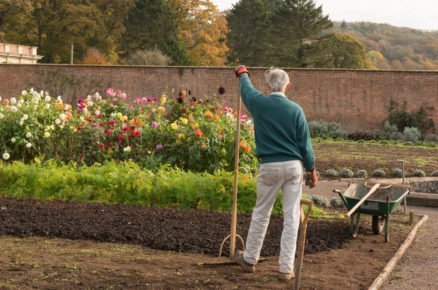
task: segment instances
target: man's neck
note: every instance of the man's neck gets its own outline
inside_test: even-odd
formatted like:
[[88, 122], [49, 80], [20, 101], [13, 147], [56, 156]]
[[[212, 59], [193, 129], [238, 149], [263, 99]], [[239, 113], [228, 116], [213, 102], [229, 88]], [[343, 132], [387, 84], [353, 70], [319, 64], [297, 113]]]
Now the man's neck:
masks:
[[271, 95], [282, 95], [280, 96], [286, 97], [285, 93], [281, 91], [273, 91], [272, 90]]

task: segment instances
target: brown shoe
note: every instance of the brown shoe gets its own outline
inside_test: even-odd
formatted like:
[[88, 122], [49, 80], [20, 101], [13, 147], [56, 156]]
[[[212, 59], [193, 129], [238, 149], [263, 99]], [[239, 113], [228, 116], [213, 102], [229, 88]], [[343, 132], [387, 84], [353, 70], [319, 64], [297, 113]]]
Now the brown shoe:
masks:
[[279, 276], [279, 280], [285, 281], [289, 281], [293, 279], [294, 277], [295, 279], [295, 276], [293, 272], [289, 273], [281, 273], [280, 271]]
[[250, 273], [254, 273], [255, 271], [255, 265], [248, 263], [244, 260], [243, 251], [238, 250], [235, 254], [235, 262], [240, 265], [244, 272]]

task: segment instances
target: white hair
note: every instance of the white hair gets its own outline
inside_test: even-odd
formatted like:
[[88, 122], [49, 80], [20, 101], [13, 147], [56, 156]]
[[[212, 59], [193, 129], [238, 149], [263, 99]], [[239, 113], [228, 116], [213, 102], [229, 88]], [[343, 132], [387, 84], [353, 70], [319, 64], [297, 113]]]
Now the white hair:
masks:
[[276, 68], [272, 68], [266, 72], [266, 82], [271, 90], [271, 91], [275, 92], [279, 92], [284, 90], [286, 86], [289, 82], [289, 77], [287, 73], [283, 70]]

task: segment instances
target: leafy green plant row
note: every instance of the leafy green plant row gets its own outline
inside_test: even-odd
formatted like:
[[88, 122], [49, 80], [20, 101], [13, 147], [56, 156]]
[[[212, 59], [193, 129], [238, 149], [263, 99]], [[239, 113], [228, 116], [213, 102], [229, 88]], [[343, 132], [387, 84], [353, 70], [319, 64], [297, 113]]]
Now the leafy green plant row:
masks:
[[[53, 160], [42, 163], [26, 164], [22, 162], [7, 163], [0, 162], [0, 194], [5, 196], [23, 198], [71, 200], [104, 203], [127, 204], [136, 204], [154, 207], [172, 207], [184, 209], [197, 209], [230, 212], [232, 206], [233, 174], [228, 172], [218, 172], [214, 174], [188, 172], [181, 170], [163, 167], [156, 173], [142, 169], [136, 164], [132, 162], [108, 162], [91, 166], [79, 166], [75, 163], [63, 164]], [[242, 174], [239, 179], [238, 190], [239, 188], [238, 207], [240, 213], [250, 213], [255, 203], [256, 195], [256, 181], [251, 176]], [[279, 214], [283, 211], [280, 197], [274, 207], [273, 214]], [[324, 214], [319, 210], [314, 210], [316, 215]]]

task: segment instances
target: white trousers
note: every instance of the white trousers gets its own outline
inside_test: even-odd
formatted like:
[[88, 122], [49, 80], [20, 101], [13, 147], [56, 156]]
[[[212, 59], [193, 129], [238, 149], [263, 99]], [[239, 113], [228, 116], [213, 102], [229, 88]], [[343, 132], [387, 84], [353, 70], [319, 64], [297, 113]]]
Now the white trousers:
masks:
[[246, 243], [246, 248], [244, 254], [244, 260], [248, 263], [255, 265], [258, 261], [270, 218], [273, 206], [280, 189], [283, 191], [283, 210], [284, 216], [283, 229], [281, 237], [281, 247], [279, 261], [279, 271], [283, 273], [291, 273], [293, 272], [300, 215], [300, 201], [302, 192], [303, 172], [303, 167], [302, 162], [298, 160], [293, 161], [266, 163], [260, 165], [259, 172], [257, 179], [257, 199], [256, 204], [253, 210], [251, 222]]

